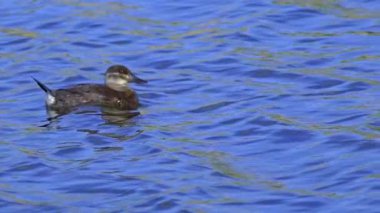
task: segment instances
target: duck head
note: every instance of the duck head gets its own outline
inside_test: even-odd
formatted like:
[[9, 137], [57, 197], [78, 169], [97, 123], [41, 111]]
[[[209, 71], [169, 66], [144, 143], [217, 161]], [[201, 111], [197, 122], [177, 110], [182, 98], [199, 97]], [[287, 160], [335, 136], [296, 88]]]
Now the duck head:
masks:
[[114, 65], [110, 67], [109, 67], [106, 72], [105, 81], [106, 86], [117, 91], [124, 91], [128, 88], [128, 84], [132, 82], [139, 83], [146, 83], [148, 82], [144, 80], [139, 78], [135, 75], [126, 67], [122, 65]]

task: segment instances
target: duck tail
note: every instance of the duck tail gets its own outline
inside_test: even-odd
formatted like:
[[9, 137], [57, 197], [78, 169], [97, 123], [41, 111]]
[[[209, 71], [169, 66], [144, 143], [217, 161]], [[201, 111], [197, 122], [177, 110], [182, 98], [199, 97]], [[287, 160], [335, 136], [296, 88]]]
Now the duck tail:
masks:
[[32, 78], [38, 85], [47, 95], [46, 100], [46, 104], [49, 106], [55, 104], [56, 100], [55, 96], [53, 95], [53, 91], [50, 89], [45, 85], [33, 77]]
[[51, 90], [45, 85], [33, 77], [32, 78], [38, 85], [41, 89], [47, 93], [47, 94], [52, 95], [52, 90]]

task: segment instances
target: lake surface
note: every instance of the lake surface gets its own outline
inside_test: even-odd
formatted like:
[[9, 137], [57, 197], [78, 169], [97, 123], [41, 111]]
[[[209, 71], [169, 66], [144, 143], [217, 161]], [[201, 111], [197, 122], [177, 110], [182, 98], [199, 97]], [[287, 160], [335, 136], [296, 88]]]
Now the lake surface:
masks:
[[[0, 2], [0, 211], [6, 212], [208, 212], [378, 212], [380, 208], [380, 7], [379, 1], [300, 0], [246, 1], [99, 1], [57, 0], [47, 2], [35, 0], [17, 1]], [[33, 76], [54, 89], [78, 83], [103, 82], [105, 69], [113, 64], [124, 64], [149, 83], [144, 85], [132, 85], [141, 98], [141, 115], [131, 118], [124, 116], [110, 116], [99, 107], [85, 107], [53, 120], [48, 120], [44, 105], [44, 94], [31, 78]]]

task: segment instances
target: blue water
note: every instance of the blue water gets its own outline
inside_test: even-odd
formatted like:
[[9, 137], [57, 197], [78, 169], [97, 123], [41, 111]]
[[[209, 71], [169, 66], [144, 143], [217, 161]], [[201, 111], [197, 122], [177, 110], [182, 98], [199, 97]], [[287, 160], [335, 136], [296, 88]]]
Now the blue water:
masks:
[[[378, 212], [380, 208], [380, 74], [380, 1], [329, 0], [239, 1], [102, 1], [56, 0], [47, 2], [35, 0], [17, 1], [0, 1], [0, 212], [7, 212], [157, 212], [286, 212]], [[34, 76], [54, 89], [77, 83], [103, 82], [104, 72], [111, 64], [124, 64], [149, 83], [144, 85], [133, 85], [141, 100], [141, 115], [131, 118], [123, 116], [110, 116], [97, 107], [81, 108], [56, 120], [48, 121], [44, 105], [44, 94], [30, 77]]]

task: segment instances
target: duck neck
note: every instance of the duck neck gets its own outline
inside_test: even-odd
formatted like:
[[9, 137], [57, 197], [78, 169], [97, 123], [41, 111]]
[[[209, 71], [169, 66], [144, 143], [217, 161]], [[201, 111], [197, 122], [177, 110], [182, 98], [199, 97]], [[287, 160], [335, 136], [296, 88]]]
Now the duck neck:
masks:
[[123, 92], [132, 90], [127, 86], [125, 85], [114, 84], [107, 84], [108, 87], [116, 91]]

